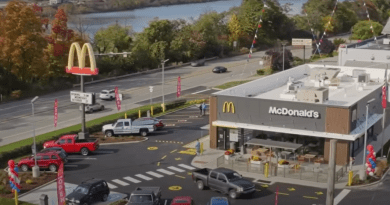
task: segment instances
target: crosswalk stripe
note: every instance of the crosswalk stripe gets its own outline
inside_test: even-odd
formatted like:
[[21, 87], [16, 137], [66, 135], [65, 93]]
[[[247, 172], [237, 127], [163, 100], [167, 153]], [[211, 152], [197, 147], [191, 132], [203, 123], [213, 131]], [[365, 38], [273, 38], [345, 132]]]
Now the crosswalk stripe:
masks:
[[107, 184], [110, 189], [114, 189], [118, 187], [107, 182]]
[[191, 170], [194, 170], [196, 168], [183, 164], [179, 164], [178, 166]]
[[125, 182], [118, 179], [114, 179], [116, 180], [111, 180], [114, 182], [123, 186], [127, 186], [131, 184]]
[[184, 170], [171, 166], [167, 168], [174, 170], [175, 171], [181, 172], [184, 172]]
[[145, 172], [148, 174], [154, 176], [158, 178], [164, 177], [164, 176], [154, 172], [150, 171], [149, 172]]
[[138, 183], [142, 182], [138, 180], [131, 177], [125, 177], [123, 178], [131, 182], [136, 183]]
[[138, 175], [134, 175], [145, 180], [149, 180], [148, 181], [153, 179], [151, 178], [141, 174], [136, 174]]
[[169, 175], [173, 175], [174, 173], [166, 170], [164, 169], [157, 169], [157, 171], [158, 171], [165, 174]]

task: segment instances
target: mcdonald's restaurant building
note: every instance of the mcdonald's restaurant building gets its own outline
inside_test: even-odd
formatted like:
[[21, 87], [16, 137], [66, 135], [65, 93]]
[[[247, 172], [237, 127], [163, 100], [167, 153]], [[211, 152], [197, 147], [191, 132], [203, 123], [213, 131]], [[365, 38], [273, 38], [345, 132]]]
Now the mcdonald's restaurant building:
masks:
[[[329, 153], [330, 139], [337, 139], [336, 165], [346, 165], [351, 157], [355, 157], [355, 164], [362, 164], [364, 140], [367, 119], [367, 144], [372, 144], [376, 152], [380, 151], [382, 140], [385, 144], [389, 139], [390, 130], [388, 125], [390, 120], [389, 112], [386, 113], [385, 133], [383, 132], [382, 125], [383, 110], [382, 105], [382, 87], [384, 83], [385, 69], [369, 69], [340, 66], [328, 66], [311, 64], [303, 65], [212, 94], [210, 98], [210, 148], [225, 150], [232, 148], [244, 153], [249, 153], [253, 144], [247, 143], [257, 139], [266, 142], [276, 141], [287, 146], [294, 144], [301, 145], [301, 150], [294, 150], [295, 154], [308, 153], [323, 157], [326, 163], [329, 159]], [[267, 143], [261, 145], [267, 148]], [[376, 99], [368, 104], [371, 99]]]

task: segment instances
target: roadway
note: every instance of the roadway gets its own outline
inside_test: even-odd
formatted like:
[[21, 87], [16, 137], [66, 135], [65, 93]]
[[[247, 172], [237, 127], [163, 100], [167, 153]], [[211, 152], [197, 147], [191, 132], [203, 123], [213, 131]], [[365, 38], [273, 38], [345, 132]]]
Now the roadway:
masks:
[[[69, 90], [65, 90], [41, 96], [35, 103], [35, 119], [32, 118], [32, 107], [29, 99], [5, 103], [0, 105], [0, 146], [28, 138], [32, 137], [33, 121], [35, 121], [36, 135], [42, 134], [81, 123], [80, 109], [78, 105], [70, 102]], [[177, 76], [181, 76], [181, 86], [183, 95], [196, 92], [231, 81], [246, 79], [256, 74], [256, 70], [262, 68], [259, 64], [260, 58], [265, 55], [265, 51], [254, 53], [248, 64], [246, 55], [220, 59], [207, 62], [205, 66], [199, 67], [186, 66], [181, 68], [169, 70], [165, 72], [165, 81], [164, 92], [166, 96], [166, 101], [174, 100], [176, 97]], [[122, 102], [122, 109], [126, 110], [138, 107], [150, 100], [151, 97], [156, 99], [152, 102], [161, 101], [162, 91], [162, 72], [132, 77], [93, 84], [85, 86], [85, 91], [97, 93], [104, 89], [114, 89], [117, 85], [119, 92], [124, 94], [124, 98]], [[107, 108], [103, 111], [85, 115], [87, 121], [98, 118], [118, 112], [116, 108], [115, 101], [101, 101], [97, 100]], [[54, 107], [54, 99], [58, 99], [58, 121], [57, 128], [54, 127], [53, 107]], [[221, 65], [228, 68], [228, 73], [216, 74], [212, 73], [211, 69], [217, 65]], [[302, 58], [303, 54], [302, 50], [293, 50], [293, 55]], [[149, 86], [154, 86], [154, 90], [151, 96], [149, 91]], [[306, 49], [306, 58], [310, 56], [310, 49]], [[70, 90], [79, 90], [78, 86], [77, 88]]]

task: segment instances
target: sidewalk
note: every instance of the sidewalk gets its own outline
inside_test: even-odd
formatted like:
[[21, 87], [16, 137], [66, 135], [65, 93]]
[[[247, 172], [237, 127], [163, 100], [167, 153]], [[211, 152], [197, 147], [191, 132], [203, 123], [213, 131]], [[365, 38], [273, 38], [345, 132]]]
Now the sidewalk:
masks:
[[[203, 144], [204, 151], [203, 154], [199, 156], [195, 156], [191, 163], [192, 166], [199, 168], [206, 168], [213, 169], [217, 168], [217, 158], [224, 154], [224, 150], [211, 149], [209, 141], [209, 135], [198, 140]], [[300, 185], [321, 188], [327, 188], [327, 183], [322, 183], [303, 180], [274, 176], [270, 176], [267, 178], [262, 174], [253, 173], [242, 171], [237, 171], [245, 177], [249, 178], [254, 179], [253, 182], [258, 180], [265, 181], [269, 181], [270, 186], [271, 185], [277, 182], [283, 183], [296, 184]], [[335, 183], [335, 189], [341, 189], [348, 188], [347, 186], [348, 178], [347, 174], [339, 180], [339, 181]], [[195, 148], [196, 141], [186, 145], [186, 148]], [[352, 170], [357, 170], [360, 166], [354, 166]]]
[[[39, 205], [40, 203], [40, 196], [45, 193], [48, 197], [48, 199], [49, 205], [55, 205], [58, 203], [57, 194], [57, 185], [56, 181], [38, 189], [34, 190], [31, 192], [20, 196], [18, 200], [28, 202], [30, 203]], [[110, 194], [107, 201], [105, 202], [98, 202], [93, 204], [100, 205], [107, 205], [114, 202], [122, 199], [126, 197], [127, 195], [120, 193], [110, 191]], [[77, 186], [76, 184], [66, 183], [65, 184], [66, 195], [70, 194]]]

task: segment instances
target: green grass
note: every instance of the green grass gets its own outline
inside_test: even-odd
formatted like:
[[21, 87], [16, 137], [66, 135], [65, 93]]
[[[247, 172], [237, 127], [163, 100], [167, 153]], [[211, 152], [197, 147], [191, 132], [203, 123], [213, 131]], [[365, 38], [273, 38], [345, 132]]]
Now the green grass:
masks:
[[[81, 129], [81, 123], [76, 125], [61, 129], [40, 135], [36, 136], [36, 138], [37, 142], [41, 142], [46, 141], [52, 137], [57, 135], [64, 134], [68, 134], [66, 133], [77, 131]], [[6, 145], [0, 147], [0, 153], [10, 151], [20, 147], [33, 144], [33, 138], [29, 138], [23, 140]], [[124, 118], [124, 115], [125, 111], [122, 112], [118, 113], [116, 113], [111, 115], [96, 119], [86, 122], [86, 127], [87, 127], [100, 124], [106, 121], [113, 120], [117, 119], [121, 117]], [[126, 111], [127, 115], [135, 114], [138, 113], [138, 109], [142, 112], [150, 109], [150, 105], [146, 105], [148, 106], [144, 106]], [[186, 103], [185, 105], [173, 109], [167, 110], [166, 109], [166, 113], [192, 105], [190, 103]], [[154, 109], [155, 108], [160, 107], [160, 104], [153, 104]], [[161, 115], [166, 114], [164, 113], [159, 114]], [[158, 115], [153, 115], [156, 116], [160, 116]]]
[[[1, 198], [0, 196], [0, 204], [3, 205], [15, 205], [15, 199]], [[33, 204], [25, 202], [19, 201], [18, 200], [18, 204], [21, 205], [33, 205]]]
[[225, 89], [229, 88], [242, 84], [252, 81], [250, 80], [245, 80], [241, 81], [235, 81], [229, 82], [215, 87], [221, 89]]

